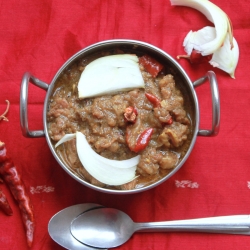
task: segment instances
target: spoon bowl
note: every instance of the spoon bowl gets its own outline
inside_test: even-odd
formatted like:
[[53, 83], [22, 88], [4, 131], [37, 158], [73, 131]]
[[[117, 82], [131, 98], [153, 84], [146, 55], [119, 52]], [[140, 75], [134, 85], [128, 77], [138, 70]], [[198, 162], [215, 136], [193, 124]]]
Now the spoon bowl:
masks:
[[119, 246], [129, 240], [135, 231], [146, 232], [168, 232], [172, 231], [193, 232], [221, 233], [250, 235], [250, 215], [236, 215], [195, 219], [172, 221], [136, 223], [126, 214], [120, 210], [109, 208], [97, 208], [79, 215], [71, 222], [71, 234], [79, 241], [86, 245], [98, 248], [110, 248]]
[[105, 210], [97, 208], [90, 213], [88, 211], [85, 217], [84, 213], [80, 215], [73, 220], [71, 226], [71, 232], [74, 237], [81, 242], [85, 244], [90, 246], [94, 246], [98, 248], [102, 248], [106, 246], [113, 247], [119, 246], [129, 240], [135, 230], [134, 226], [135, 224], [129, 216], [123, 212], [115, 209], [106, 208]]
[[71, 221], [80, 214], [84, 212], [97, 207], [101, 207], [100, 205], [92, 203], [83, 203], [85, 204], [80, 204], [71, 206], [64, 209], [55, 214], [50, 220], [48, 226], [48, 231], [52, 239], [57, 243], [63, 247], [67, 249], [82, 250], [88, 250], [95, 249], [97, 248], [90, 247], [83, 244], [77, 240], [71, 235], [70, 230]]

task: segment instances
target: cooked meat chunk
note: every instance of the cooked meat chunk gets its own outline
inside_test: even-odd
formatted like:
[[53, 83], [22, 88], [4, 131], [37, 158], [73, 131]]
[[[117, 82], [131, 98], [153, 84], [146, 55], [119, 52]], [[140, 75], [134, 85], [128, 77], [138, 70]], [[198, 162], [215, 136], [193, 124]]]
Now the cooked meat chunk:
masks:
[[120, 186], [120, 189], [123, 190], [130, 190], [135, 189], [137, 183], [137, 179], [133, 179], [135, 180], [130, 181], [132, 182], [126, 183]]
[[169, 151], [165, 153], [161, 160], [159, 164], [162, 169], [171, 169], [175, 167], [177, 165], [179, 158], [177, 154], [173, 152]]
[[166, 108], [162, 107], [157, 107], [155, 108], [154, 109], [154, 116], [162, 123], [169, 123], [169, 122], [171, 119], [172, 118], [169, 111]]
[[152, 175], [157, 173], [159, 168], [159, 162], [161, 161], [162, 157], [162, 155], [158, 152], [157, 152], [155, 148], [154, 148], [149, 147], [145, 149], [142, 154], [141, 157], [140, 163], [138, 165], [138, 172], [143, 175], [147, 174]]
[[190, 124], [190, 122], [187, 116], [187, 113], [183, 108], [179, 107], [174, 109], [173, 110], [172, 112], [174, 116], [176, 121], [184, 124], [188, 124], [186, 125]]
[[159, 140], [168, 148], [172, 146], [177, 147], [181, 146], [187, 138], [188, 130], [188, 126], [186, 125], [184, 125], [178, 122], [174, 122], [173, 124], [165, 127], [162, 132], [159, 136]]

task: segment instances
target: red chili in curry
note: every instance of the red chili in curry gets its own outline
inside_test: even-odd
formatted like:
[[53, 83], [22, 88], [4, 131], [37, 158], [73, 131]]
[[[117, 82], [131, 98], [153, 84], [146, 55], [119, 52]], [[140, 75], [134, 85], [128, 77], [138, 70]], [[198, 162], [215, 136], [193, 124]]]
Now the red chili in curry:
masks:
[[146, 98], [152, 103], [154, 107], [157, 107], [161, 106], [160, 101], [157, 97], [149, 93], [145, 93]]
[[145, 68], [148, 73], [149, 73], [155, 78], [163, 68], [163, 65], [153, 58], [148, 55], [145, 55], [139, 58], [139, 63]]
[[137, 109], [134, 107], [130, 106], [126, 108], [124, 114], [125, 120], [129, 122], [134, 123], [136, 122], [136, 118], [138, 114]]
[[136, 143], [135, 147], [131, 149], [133, 151], [137, 153], [140, 151], [144, 150], [147, 146], [148, 145], [150, 140], [153, 133], [153, 128], [148, 128], [142, 132], [139, 136], [136, 142]]

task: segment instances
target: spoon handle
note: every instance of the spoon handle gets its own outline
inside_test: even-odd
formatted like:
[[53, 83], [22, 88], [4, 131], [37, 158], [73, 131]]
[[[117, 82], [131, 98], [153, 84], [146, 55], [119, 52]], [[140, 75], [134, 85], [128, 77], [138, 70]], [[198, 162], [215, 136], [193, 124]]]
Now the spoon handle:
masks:
[[147, 232], [168, 232], [172, 231], [187, 232], [201, 232], [214, 233], [237, 234], [250, 235], [250, 215], [233, 215], [229, 216], [213, 217], [194, 219], [184, 220], [171, 221], [157, 222], [139, 223], [135, 223], [134, 231]]

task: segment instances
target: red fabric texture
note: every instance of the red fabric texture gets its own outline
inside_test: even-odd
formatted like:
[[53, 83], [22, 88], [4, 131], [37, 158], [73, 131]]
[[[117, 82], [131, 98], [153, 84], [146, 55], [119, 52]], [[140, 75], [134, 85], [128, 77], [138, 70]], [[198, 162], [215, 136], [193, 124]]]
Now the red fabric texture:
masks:
[[[148, 42], [162, 49], [174, 57], [184, 53], [182, 45], [183, 39], [190, 30], [197, 30], [207, 25], [212, 25], [202, 14], [192, 8], [171, 6], [170, 0], [129, 0], [125, 1], [109, 0], [82, 1], [78, 0], [49, 0], [23, 1], [10, 0], [1, 2], [0, 19], [1, 26], [0, 31], [1, 42], [0, 57], [0, 113], [4, 112], [6, 105], [5, 100], [9, 100], [11, 104], [7, 117], [10, 122], [0, 121], [0, 140], [5, 142], [9, 154], [19, 169], [34, 207], [36, 226], [32, 250], [56, 250], [64, 249], [51, 239], [47, 229], [50, 218], [60, 210], [72, 205], [89, 202], [120, 209], [127, 213], [137, 222], [171, 220], [239, 214], [250, 214], [249, 206], [250, 188], [250, 155], [249, 151], [250, 135], [250, 117], [249, 113], [250, 103], [249, 68], [250, 26], [250, 4], [248, 0], [237, 1], [229, 0], [225, 2], [212, 0], [228, 14], [234, 27], [234, 36], [238, 42], [240, 50], [240, 56], [234, 79], [224, 72], [213, 68], [208, 64], [192, 65], [186, 60], [179, 61], [193, 82], [213, 69], [219, 82], [221, 108], [221, 121], [219, 134], [215, 137], [198, 137], [194, 149], [183, 167], [166, 182], [155, 188], [142, 193], [122, 196], [100, 193], [82, 185], [69, 176], [58, 164], [51, 153], [45, 138], [31, 139], [23, 137], [20, 126], [19, 107], [20, 84], [23, 74], [28, 71], [41, 80], [50, 83], [60, 66], [77, 51], [93, 43], [109, 39], [133, 39]], [[199, 249], [227, 250], [236, 249], [249, 249], [250, 243], [249, 236], [188, 233], [178, 233], [137, 233], [125, 244], [115, 249], [131, 250], [186, 249], [190, 250]], [[0, 184], [0, 188], [4, 191], [13, 209], [14, 216], [7, 216], [0, 211], [0, 249], [28, 249], [24, 230], [19, 210], [8, 189], [4, 184]], [[45, 91], [30, 84], [28, 113], [29, 117], [29, 126], [31, 130], [43, 129], [42, 116]], [[201, 117], [200, 128], [209, 128], [211, 124], [211, 95], [208, 83], [197, 88]]]

